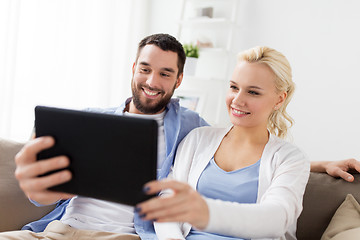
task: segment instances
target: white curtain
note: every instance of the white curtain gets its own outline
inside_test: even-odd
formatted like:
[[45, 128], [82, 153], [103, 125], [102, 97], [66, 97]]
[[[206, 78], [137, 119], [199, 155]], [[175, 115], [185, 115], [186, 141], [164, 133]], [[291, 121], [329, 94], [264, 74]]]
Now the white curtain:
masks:
[[135, 55], [137, 42], [146, 34], [147, 0], [5, 0], [1, 0], [0, 7], [0, 99], [0, 137], [21, 141], [26, 141], [29, 137], [33, 127], [34, 115], [33, 110], [36, 105], [44, 105], [77, 109], [88, 107], [107, 107], [119, 105], [123, 99], [130, 94], [130, 86], [131, 68]]

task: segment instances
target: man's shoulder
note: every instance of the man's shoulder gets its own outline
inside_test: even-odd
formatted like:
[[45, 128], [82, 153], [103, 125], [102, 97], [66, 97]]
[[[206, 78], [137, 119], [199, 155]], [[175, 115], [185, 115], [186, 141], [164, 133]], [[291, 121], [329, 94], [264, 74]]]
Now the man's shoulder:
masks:
[[205, 126], [209, 126], [205, 119], [202, 118], [198, 113], [186, 108], [182, 107], [181, 106], [179, 110], [180, 116], [180, 117], [183, 127], [191, 129], [200, 127]]
[[183, 127], [191, 129], [196, 127], [205, 126], [209, 125], [198, 113], [194, 111], [184, 107], [180, 106], [179, 101], [179, 99], [174, 99], [173, 97], [167, 107], [168, 111], [166, 117], [171, 120], [179, 119], [182, 126]]
[[179, 110], [180, 114], [187, 116], [191, 116], [195, 117], [200, 118], [200, 117], [199, 113], [196, 112], [185, 107], [180, 106]]
[[189, 109], [185, 107], [180, 106], [178, 111], [181, 116], [182, 119], [186, 121], [193, 120], [197, 120], [195, 119], [200, 120], [204, 120], [199, 114], [199, 113]]

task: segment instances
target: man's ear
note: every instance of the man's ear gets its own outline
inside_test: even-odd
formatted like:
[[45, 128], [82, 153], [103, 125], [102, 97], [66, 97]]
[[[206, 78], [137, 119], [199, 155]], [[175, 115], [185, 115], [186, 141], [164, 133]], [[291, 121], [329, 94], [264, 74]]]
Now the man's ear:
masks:
[[136, 65], [136, 63], [134, 61], [132, 68], [132, 73], [134, 76]]
[[183, 77], [183, 73], [181, 73], [177, 79], [176, 82], [175, 88], [177, 89], [180, 85], [182, 81]]

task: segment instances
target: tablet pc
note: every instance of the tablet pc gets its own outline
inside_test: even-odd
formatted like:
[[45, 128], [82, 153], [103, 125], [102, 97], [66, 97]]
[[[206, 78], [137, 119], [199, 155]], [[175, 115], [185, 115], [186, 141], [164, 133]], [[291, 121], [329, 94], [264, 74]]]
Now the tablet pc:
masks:
[[59, 191], [116, 202], [133, 206], [151, 197], [142, 193], [143, 185], [149, 181], [156, 179], [157, 157], [157, 143], [158, 125], [156, 120], [91, 112], [41, 106], [35, 106], [35, 124], [36, 136], [54, 136], [56, 145], [38, 154], [38, 161], [60, 155], [65, 155], [69, 157], [70, 161], [69, 169], [73, 176], [69, 182], [49, 188], [48, 190]]

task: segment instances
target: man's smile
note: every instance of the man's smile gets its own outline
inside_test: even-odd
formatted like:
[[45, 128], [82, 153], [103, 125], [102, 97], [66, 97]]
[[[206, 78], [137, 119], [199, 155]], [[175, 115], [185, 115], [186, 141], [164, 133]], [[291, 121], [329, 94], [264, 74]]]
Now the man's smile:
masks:
[[161, 92], [159, 91], [154, 91], [146, 88], [142, 88], [143, 91], [146, 97], [153, 99], [157, 97], [157, 96], [161, 94]]

